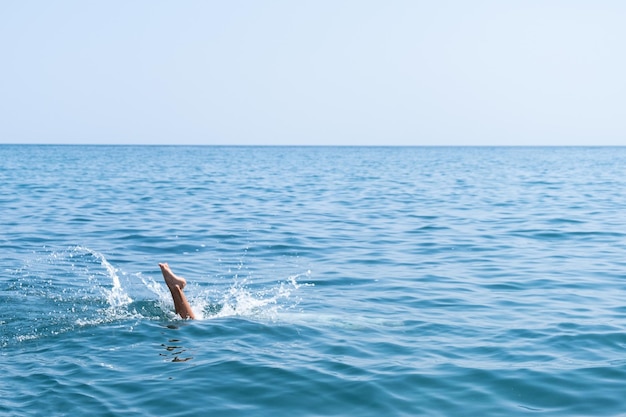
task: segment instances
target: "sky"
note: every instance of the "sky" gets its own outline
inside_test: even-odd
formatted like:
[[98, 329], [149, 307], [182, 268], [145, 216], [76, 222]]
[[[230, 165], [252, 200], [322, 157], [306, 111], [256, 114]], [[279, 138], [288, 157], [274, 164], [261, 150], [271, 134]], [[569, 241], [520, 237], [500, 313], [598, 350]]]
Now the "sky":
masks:
[[626, 1], [594, 0], [456, 0], [311, 0], [183, 0], [75, 0], [0, 0], [0, 143], [267, 145], [397, 145], [401, 146], [462, 145], [626, 145]]

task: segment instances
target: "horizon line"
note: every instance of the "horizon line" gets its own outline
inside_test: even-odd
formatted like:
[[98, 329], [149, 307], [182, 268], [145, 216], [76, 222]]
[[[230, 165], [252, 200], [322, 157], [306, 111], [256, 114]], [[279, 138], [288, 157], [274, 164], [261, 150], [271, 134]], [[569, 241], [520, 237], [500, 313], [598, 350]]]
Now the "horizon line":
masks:
[[128, 147], [135, 146], [139, 147], [143, 146], [148, 147], [250, 147], [322, 147], [342, 148], [359, 147], [382, 148], [408, 148], [429, 147], [433, 148], [440, 147], [455, 147], [478, 148], [500, 147], [501, 148], [555, 148], [564, 147], [593, 148], [626, 147], [626, 145], [579, 145], [548, 144], [540, 145], [532, 144], [528, 145], [476, 144], [467, 144], [457, 145], [451, 144], [433, 145], [429, 144], [413, 145], [375, 145], [367, 144], [363, 145], [355, 144], [272, 144], [181, 144], [164, 143], [162, 144], [146, 143], [39, 143], [35, 142], [23, 143], [4, 143], [0, 142], [0, 146], [92, 146], [96, 147], [101, 146], [113, 146]]

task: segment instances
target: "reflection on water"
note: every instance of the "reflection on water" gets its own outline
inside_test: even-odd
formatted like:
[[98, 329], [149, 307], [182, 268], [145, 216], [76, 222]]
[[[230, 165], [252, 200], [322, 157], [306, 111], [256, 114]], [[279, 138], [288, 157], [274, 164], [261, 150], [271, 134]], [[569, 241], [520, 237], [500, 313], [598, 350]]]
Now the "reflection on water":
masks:
[[[191, 356], [186, 356], [185, 353], [188, 350], [182, 346], [180, 339], [170, 338], [166, 343], [162, 343], [160, 346], [165, 349], [166, 353], [159, 353], [159, 356], [163, 357], [165, 361], [178, 362], [185, 362], [194, 358]], [[179, 327], [171, 324], [166, 328], [175, 330]], [[164, 332], [161, 334], [165, 334]]]

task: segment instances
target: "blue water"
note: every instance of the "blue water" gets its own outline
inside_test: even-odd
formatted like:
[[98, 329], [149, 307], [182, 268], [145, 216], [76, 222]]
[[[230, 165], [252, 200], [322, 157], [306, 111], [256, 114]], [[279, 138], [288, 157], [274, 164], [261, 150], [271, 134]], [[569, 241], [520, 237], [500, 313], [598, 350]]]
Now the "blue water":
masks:
[[[428, 148], [17, 146], [0, 145], [0, 415], [223, 416], [626, 416], [626, 148]], [[178, 320], [156, 263], [166, 262], [189, 282], [186, 292], [199, 320]]]

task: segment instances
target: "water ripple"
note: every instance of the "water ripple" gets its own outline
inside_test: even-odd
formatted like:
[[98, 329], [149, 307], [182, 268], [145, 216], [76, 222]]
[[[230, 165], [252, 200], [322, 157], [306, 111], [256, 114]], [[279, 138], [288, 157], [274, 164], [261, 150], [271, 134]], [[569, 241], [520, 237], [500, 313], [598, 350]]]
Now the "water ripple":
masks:
[[[1, 415], [260, 415], [284, 416], [476, 415], [615, 416], [624, 414], [623, 382], [626, 378], [624, 282], [624, 200], [626, 154], [622, 148], [328, 148], [0, 146], [1, 263], [0, 297], [0, 352], [4, 375], [0, 393]], [[156, 263], [165, 261], [188, 279], [187, 294], [201, 321], [178, 320]]]

